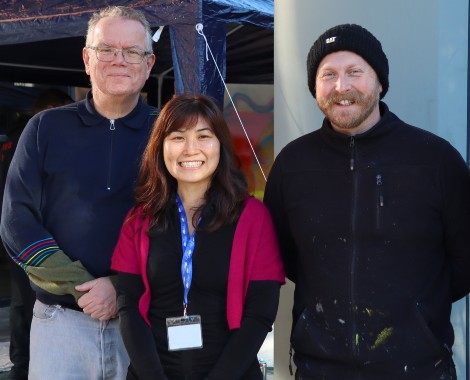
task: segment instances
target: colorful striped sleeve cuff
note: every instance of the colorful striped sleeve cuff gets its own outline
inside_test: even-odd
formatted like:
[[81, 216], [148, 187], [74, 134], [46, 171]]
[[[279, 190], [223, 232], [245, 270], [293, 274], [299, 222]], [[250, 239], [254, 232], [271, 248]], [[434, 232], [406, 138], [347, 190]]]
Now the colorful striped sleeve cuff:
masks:
[[40, 266], [40, 264], [57, 251], [59, 250], [57, 243], [52, 237], [50, 237], [35, 242], [28, 246], [15, 257], [12, 259], [16, 262], [23, 267], [28, 266]]

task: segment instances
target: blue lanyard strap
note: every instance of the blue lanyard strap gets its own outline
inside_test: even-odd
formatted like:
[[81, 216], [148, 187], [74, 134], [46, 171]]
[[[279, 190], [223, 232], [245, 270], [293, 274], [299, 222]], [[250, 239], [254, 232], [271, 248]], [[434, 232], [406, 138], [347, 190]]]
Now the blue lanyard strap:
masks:
[[182, 246], [183, 255], [182, 260], [181, 267], [181, 271], [184, 289], [184, 298], [183, 303], [184, 309], [184, 313], [186, 316], [186, 308], [188, 304], [188, 295], [192, 280], [192, 256], [194, 251], [195, 241], [195, 231], [189, 236], [188, 222], [184, 208], [181, 199], [177, 194], [176, 198], [180, 219], [181, 230]]

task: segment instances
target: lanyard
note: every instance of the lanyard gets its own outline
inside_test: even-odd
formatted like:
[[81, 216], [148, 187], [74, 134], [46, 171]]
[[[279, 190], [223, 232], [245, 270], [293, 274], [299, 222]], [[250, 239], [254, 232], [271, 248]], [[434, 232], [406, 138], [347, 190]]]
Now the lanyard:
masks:
[[[192, 280], [192, 255], [194, 251], [195, 241], [195, 231], [189, 236], [188, 222], [184, 208], [180, 197], [176, 194], [176, 200], [178, 205], [178, 209], [180, 218], [181, 231], [182, 245], [183, 254], [181, 266], [181, 271], [184, 289], [184, 298], [183, 302], [184, 310], [184, 316], [186, 316], [186, 311], [188, 303], [188, 295]], [[201, 220], [199, 218], [198, 222]]]

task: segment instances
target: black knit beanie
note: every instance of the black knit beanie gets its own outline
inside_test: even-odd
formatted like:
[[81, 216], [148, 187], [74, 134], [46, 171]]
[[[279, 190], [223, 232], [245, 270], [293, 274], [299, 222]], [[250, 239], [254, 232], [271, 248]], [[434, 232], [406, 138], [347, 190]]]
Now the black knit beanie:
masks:
[[366, 29], [356, 24], [342, 24], [329, 29], [320, 36], [315, 42], [311, 48], [307, 58], [307, 65], [308, 83], [309, 89], [315, 99], [316, 97], [316, 76], [318, 67], [323, 58], [328, 54], [339, 51], [351, 51], [361, 56], [375, 71], [382, 86], [382, 91], [380, 95], [381, 100], [388, 91], [389, 85], [388, 77], [389, 73], [388, 59], [382, 49], [381, 43]]

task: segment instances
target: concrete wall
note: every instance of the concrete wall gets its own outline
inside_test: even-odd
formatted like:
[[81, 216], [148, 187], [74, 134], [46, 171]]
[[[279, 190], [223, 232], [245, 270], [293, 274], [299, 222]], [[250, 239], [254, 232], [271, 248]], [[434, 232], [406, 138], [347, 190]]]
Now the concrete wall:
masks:
[[[406, 122], [431, 131], [447, 139], [466, 157], [467, 129], [467, 78], [468, 34], [468, 0], [398, 0], [388, 1], [366, 0], [275, 0], [275, 154], [290, 140], [320, 127], [323, 117], [308, 90], [305, 65], [307, 53], [316, 38], [326, 29], [339, 23], [358, 23], [372, 32], [381, 42], [390, 64], [390, 89], [384, 100], [393, 112]], [[293, 284], [289, 283], [282, 291], [280, 309], [275, 327], [275, 380], [293, 379], [288, 373], [289, 345]], [[454, 349], [459, 379], [465, 379], [465, 302], [461, 301], [453, 306], [453, 320], [456, 336]]]

